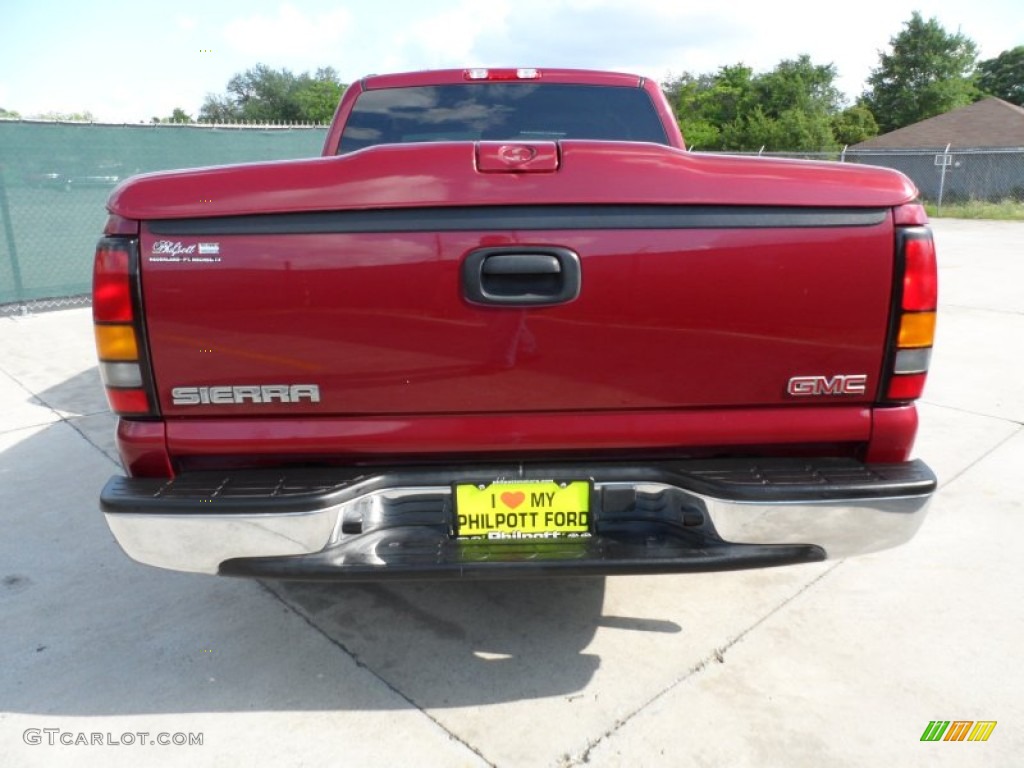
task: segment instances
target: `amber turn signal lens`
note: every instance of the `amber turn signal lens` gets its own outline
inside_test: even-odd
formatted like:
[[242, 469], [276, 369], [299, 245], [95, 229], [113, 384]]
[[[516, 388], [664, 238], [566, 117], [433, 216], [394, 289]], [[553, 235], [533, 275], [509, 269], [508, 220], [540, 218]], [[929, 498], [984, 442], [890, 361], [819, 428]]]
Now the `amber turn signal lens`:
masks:
[[912, 348], [929, 347], [933, 345], [936, 316], [935, 312], [921, 312], [917, 313], [906, 313], [902, 315], [897, 343], [898, 348]]
[[99, 359], [103, 361], [136, 361], [139, 357], [134, 330], [131, 325], [95, 325], [96, 346]]

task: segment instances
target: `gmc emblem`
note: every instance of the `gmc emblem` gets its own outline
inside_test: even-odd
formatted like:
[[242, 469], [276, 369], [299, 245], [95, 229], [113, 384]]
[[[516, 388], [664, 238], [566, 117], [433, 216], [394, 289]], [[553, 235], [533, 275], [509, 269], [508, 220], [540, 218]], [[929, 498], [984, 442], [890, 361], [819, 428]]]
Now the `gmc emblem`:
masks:
[[853, 395], [862, 395], [866, 393], [867, 375], [863, 374], [854, 375], [816, 376], [796, 376], [788, 380], [787, 393], [792, 396]]

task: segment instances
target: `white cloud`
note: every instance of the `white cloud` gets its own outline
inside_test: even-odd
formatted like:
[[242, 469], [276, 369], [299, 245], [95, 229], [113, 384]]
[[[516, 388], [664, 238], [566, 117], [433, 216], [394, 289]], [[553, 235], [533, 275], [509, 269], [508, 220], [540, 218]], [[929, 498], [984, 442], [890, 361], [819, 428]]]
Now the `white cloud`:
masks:
[[[716, 71], [720, 66], [743, 63], [760, 72], [770, 69], [784, 59], [794, 59], [806, 52], [816, 64], [835, 63], [838, 73], [837, 85], [853, 100], [859, 94], [872, 67], [877, 66], [878, 54], [920, 3], [915, 0], [861, 0], [856, 10], [835, 17], [801, 0], [733, 0], [728, 5], [658, 0], [500, 0], [482, 10], [479, 2], [436, 2], [433, 15], [420, 21], [396, 20], [388, 33], [393, 43], [386, 52], [377, 48], [372, 71], [475, 65], [566, 66], [624, 70], [662, 80], [671, 73]], [[935, 0], [924, 15], [936, 14], [951, 32], [961, 25], [964, 33], [976, 38], [984, 31], [1021, 29], [1024, 15], [1006, 15], [1007, 1], [998, 0], [996, 8], [965, 10], [961, 0]], [[1001, 47], [982, 46], [987, 56], [996, 55]], [[986, 17], [1001, 15], [1001, 24]]]
[[689, 62], [704, 54], [708, 59], [724, 45], [733, 45], [744, 32], [742, 28], [702, 9], [661, 2], [632, 3], [619, 0], [572, 0], [560, 4], [519, 0], [506, 15], [504, 26], [489, 25], [478, 38], [472, 50], [475, 58], [485, 63], [507, 65], [617, 69], [661, 78], [671, 69], [681, 70], [690, 66]]
[[[350, 0], [260, 0], [223, 3], [189, 0], [164, 9], [138, 3], [138, 15], [109, 18], [95, 15], [54, 17], [53, 24], [32, 23], [29, 7], [42, 18], [53, 0], [24, 4], [24, 20], [3, 18], [10, 30], [0, 51], [0, 106], [22, 112], [90, 110], [102, 118], [146, 120], [180, 105], [195, 114], [206, 92], [221, 92], [230, 76], [260, 63], [297, 72], [331, 65], [346, 82], [367, 74], [436, 67], [489, 66], [573, 66], [623, 70], [663, 80], [669, 73], [708, 72], [740, 61], [760, 72], [805, 52], [818, 64], [834, 62], [839, 70], [839, 88], [855, 99], [882, 49], [916, 8], [937, 17], [948, 32], [960, 29], [979, 44], [982, 58], [990, 58], [1024, 40], [1024, 19], [1019, 0], [991, 0], [973, 4], [958, 0], [860, 0], [834, 13], [832, 6], [795, 0], [733, 0], [723, 3], [665, 0], [390, 0], [381, 3]], [[154, 55], [151, 38], [130, 33], [148, 21], [148, 28], [163, 23], [178, 37], [173, 55]], [[111, 52], [85, 42], [107, 35], [121, 41]], [[110, 96], [112, 81], [129, 87], [128, 96]], [[51, 54], [31, 59], [42, 47]]]
[[[348, 81], [368, 73], [465, 66], [561, 66], [624, 70], [660, 80], [683, 71], [706, 72], [741, 62], [760, 72], [807, 52], [816, 64], [835, 63], [839, 73], [837, 84], [851, 99], [857, 96], [879, 52], [909, 15], [918, 0], [862, 0], [857, 12], [834, 17], [797, 0], [734, 0], [726, 6], [671, 0], [487, 0], [435, 0], [429, 4], [403, 0], [395, 3], [357, 4], [342, 0], [338, 3], [352, 12], [319, 13], [287, 5], [236, 21], [228, 27], [230, 48], [245, 49], [249, 61], [299, 69], [331, 63]], [[941, 10], [942, 21], [952, 30], [962, 23], [966, 34], [976, 35], [983, 29], [980, 11], [966, 15], [962, 10]], [[934, 0], [937, 9], [959, 8], [963, 0]], [[1013, 30], [1010, 18], [1001, 27]], [[1003, 7], [1010, 0], [992, 0]]]
[[315, 15], [309, 15], [289, 4], [282, 4], [277, 10], [275, 15], [269, 16], [258, 14], [229, 22], [224, 31], [225, 40], [229, 47], [240, 53], [260, 59], [265, 58], [268, 51], [273, 53], [275, 58], [297, 57], [303, 60], [319, 57], [335, 58], [338, 53], [337, 44], [345, 35], [351, 25], [351, 13], [344, 8]]
[[706, 51], [710, 59], [714, 41], [730, 36], [730, 25], [701, 9], [693, 10], [665, 0], [638, 3], [618, 0], [489, 0], [483, 12], [478, 0], [461, 0], [438, 7], [415, 19], [397, 19], [386, 28], [372, 31], [389, 38], [387, 46], [366, 50], [358, 45], [365, 29], [352, 39], [356, 45], [347, 49], [347, 57], [372, 55], [371, 71], [472, 66], [568, 66], [631, 69], [650, 75], [652, 68], [664, 76], [663, 62], [677, 60], [679, 50]]
[[486, 7], [486, 13], [482, 13], [480, 3], [476, 0], [464, 0], [455, 6], [415, 22], [396, 36], [396, 47], [404, 59], [416, 62], [415, 68], [431, 68], [458, 67], [481, 63], [474, 60], [473, 52], [481, 38], [486, 37], [490, 30], [505, 28], [510, 9], [508, 0], [489, 0]]

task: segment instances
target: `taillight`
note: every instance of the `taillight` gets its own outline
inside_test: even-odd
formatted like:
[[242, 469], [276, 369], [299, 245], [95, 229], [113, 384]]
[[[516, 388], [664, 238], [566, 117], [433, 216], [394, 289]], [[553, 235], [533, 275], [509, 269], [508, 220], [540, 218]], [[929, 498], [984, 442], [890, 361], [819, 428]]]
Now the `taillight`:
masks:
[[122, 416], [155, 416], [155, 401], [147, 372], [148, 368], [142, 344], [141, 323], [136, 314], [135, 292], [137, 268], [136, 241], [128, 238], [107, 237], [100, 240], [97, 246], [94, 264], [93, 293], [93, 314], [95, 337], [100, 372], [111, 410]]
[[888, 384], [886, 390], [886, 399], [894, 401], [907, 401], [919, 398], [922, 394], [930, 362], [935, 333], [937, 298], [937, 270], [935, 249], [931, 231], [925, 226], [898, 227], [897, 243], [899, 250], [897, 263], [902, 270], [902, 279], [897, 281], [900, 288], [899, 303], [894, 316], [893, 337], [890, 346], [891, 354], [888, 366]]

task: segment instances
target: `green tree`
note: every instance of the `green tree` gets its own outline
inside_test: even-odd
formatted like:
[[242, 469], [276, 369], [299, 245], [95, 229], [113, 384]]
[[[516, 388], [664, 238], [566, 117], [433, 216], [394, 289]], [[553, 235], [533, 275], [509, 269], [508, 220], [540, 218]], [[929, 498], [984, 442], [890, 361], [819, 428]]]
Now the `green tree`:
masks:
[[977, 94], [973, 76], [978, 48], [971, 39], [959, 32], [955, 34], [948, 33], [934, 17], [926, 22], [916, 10], [899, 33], [890, 39], [891, 52], [879, 52], [879, 65], [868, 78], [869, 89], [863, 94], [863, 102], [870, 109], [883, 132], [888, 132], [971, 103]]
[[332, 67], [317, 69], [314, 75], [310, 77], [304, 73], [299, 79], [299, 87], [296, 93], [296, 99], [302, 120], [324, 123], [328, 122], [332, 119], [345, 87], [340, 82], [338, 74]]
[[798, 59], [781, 61], [772, 71], [756, 76], [755, 87], [758, 103], [773, 122], [763, 147], [772, 150], [815, 151], [835, 148], [836, 141], [832, 133], [831, 116], [840, 110], [842, 95], [834, 84], [838, 72], [833, 64], [815, 65], [807, 55], [801, 55]]
[[836, 142], [831, 129], [830, 114], [806, 111], [795, 107], [782, 112], [776, 120], [776, 127], [771, 142], [766, 144], [766, 150], [783, 151], [788, 148], [792, 151], [807, 151], [812, 152], [836, 149]]
[[345, 87], [339, 82], [337, 72], [331, 67], [317, 69], [314, 75], [304, 72], [297, 76], [287, 69], [275, 70], [262, 64], [235, 75], [228, 82], [225, 95], [208, 94], [200, 111], [200, 119], [209, 121], [284, 122], [305, 121], [324, 122], [330, 119]]
[[720, 128], [707, 120], [699, 118], [679, 118], [679, 125], [687, 146], [691, 149], [709, 149], [720, 148], [722, 144]]
[[842, 95], [834, 84], [838, 72], [833, 64], [815, 65], [806, 54], [794, 60], [782, 60], [772, 71], [756, 76], [755, 85], [758, 101], [768, 114], [780, 115], [789, 109], [799, 109], [809, 113], [830, 114], [838, 110], [842, 102]]
[[178, 106], [172, 112], [171, 116], [167, 117], [161, 118], [155, 116], [151, 118], [151, 123], [190, 123], [195, 122], [191, 116]]
[[0, 107], [0, 118], [16, 119], [20, 118], [20, 114], [16, 111], [8, 110]]
[[739, 151], [756, 151], [763, 147], [770, 150], [775, 148], [777, 133], [776, 120], [766, 114], [760, 106], [756, 106], [749, 112], [736, 118], [722, 127], [722, 148]]
[[673, 105], [683, 135], [689, 147], [705, 149], [724, 149], [721, 135], [723, 126], [753, 106], [752, 69], [739, 64], [720, 68], [718, 72], [695, 75], [686, 73], [664, 84], [667, 96]]
[[200, 110], [199, 117], [200, 121], [220, 123], [239, 121], [243, 119], [241, 107], [236, 104], [229, 96], [208, 94]]
[[227, 86], [227, 91], [241, 110], [243, 119], [250, 121], [292, 121], [298, 119], [298, 108], [291, 96], [296, 86], [296, 77], [287, 69], [276, 71], [262, 64], [258, 65], [252, 69], [232, 77]]
[[62, 121], [94, 122], [95, 118], [90, 111], [78, 112], [64, 112], [51, 111], [43, 113], [39, 113], [31, 116], [32, 119]]
[[842, 96], [834, 84], [837, 74], [834, 65], [815, 65], [806, 54], [794, 60], [783, 60], [769, 72], [754, 74], [752, 69], [741, 64], [719, 68], [717, 73], [696, 75], [686, 73], [664, 84], [665, 91], [675, 109], [681, 128], [689, 146], [710, 149], [750, 151], [764, 148], [771, 151], [817, 151], [835, 148], [836, 142], [832, 132], [832, 118], [841, 108]]
[[865, 105], [859, 104], [848, 108], [832, 116], [831, 121], [832, 134], [838, 144], [845, 146], [859, 143], [877, 135], [879, 131], [878, 125], [871, 111]]
[[1000, 53], [996, 58], [979, 62], [977, 69], [978, 75], [977, 86], [983, 93], [997, 97], [1020, 106], [1024, 106], [1024, 45]]

